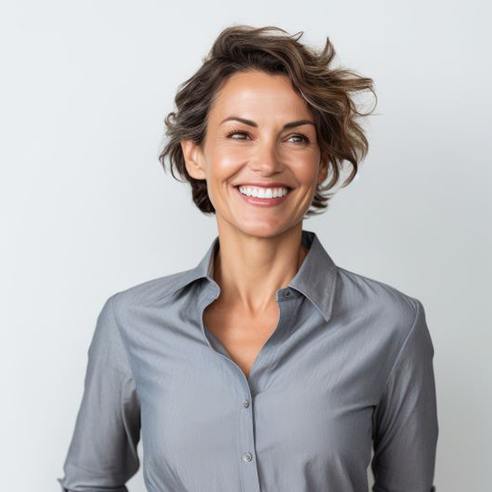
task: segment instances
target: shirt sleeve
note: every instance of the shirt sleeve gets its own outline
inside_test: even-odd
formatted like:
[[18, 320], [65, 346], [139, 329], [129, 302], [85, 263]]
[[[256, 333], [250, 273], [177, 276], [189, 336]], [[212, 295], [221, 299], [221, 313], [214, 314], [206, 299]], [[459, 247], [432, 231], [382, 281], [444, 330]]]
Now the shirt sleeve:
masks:
[[129, 492], [125, 484], [138, 470], [140, 465], [136, 447], [140, 439], [140, 408], [134, 380], [131, 371], [125, 346], [113, 311], [116, 294], [107, 300], [98, 316], [95, 329], [88, 351], [88, 359], [81, 402], [76, 419], [74, 430], [63, 468], [64, 478], [57, 478], [63, 492], [93, 492], [106, 491]]
[[437, 489], [433, 486], [436, 448], [438, 436], [438, 425], [433, 361], [434, 349], [426, 321], [425, 311], [420, 301], [416, 299], [416, 313], [413, 325], [402, 346], [388, 377], [382, 398], [374, 413], [374, 455], [371, 465], [375, 481], [372, 492], [433, 492]]

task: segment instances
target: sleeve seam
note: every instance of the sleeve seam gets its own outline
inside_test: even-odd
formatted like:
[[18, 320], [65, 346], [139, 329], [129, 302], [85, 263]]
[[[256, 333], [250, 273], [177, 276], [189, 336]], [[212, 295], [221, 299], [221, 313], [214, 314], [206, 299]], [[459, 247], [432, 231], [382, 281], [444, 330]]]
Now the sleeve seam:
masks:
[[[126, 362], [128, 366], [129, 370], [129, 374], [125, 372], [125, 374], [129, 375], [133, 382], [135, 380], [134, 375], [129, 356], [127, 347], [126, 346], [124, 338], [121, 332], [120, 325], [117, 317], [115, 308], [113, 303], [114, 297], [118, 294], [113, 294], [109, 299], [109, 303], [112, 316], [115, 323], [116, 329], [122, 345], [125, 356]], [[120, 371], [123, 372], [125, 371]]]
[[419, 300], [415, 299], [416, 303], [415, 316], [410, 329], [403, 342], [389, 371], [384, 384], [380, 400], [381, 401], [385, 393], [390, 380], [399, 363], [403, 353], [408, 344], [410, 339], [415, 331], [417, 324], [418, 319], [421, 311], [421, 306]]

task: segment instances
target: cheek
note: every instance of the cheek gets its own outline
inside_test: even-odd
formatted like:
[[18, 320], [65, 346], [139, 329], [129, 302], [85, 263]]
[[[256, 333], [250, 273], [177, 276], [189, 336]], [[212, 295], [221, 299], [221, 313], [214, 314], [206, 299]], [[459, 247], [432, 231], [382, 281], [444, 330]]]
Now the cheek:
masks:
[[219, 162], [229, 162], [240, 161], [248, 158], [249, 152], [246, 146], [238, 145], [238, 143], [229, 141], [216, 137], [209, 140], [205, 150], [209, 160]]
[[305, 156], [299, 156], [297, 160], [292, 160], [290, 167], [296, 178], [299, 186], [306, 187], [316, 187], [317, 183], [318, 174], [319, 170], [317, 162], [319, 162], [311, 155], [307, 155]]
[[229, 199], [228, 194], [231, 183], [241, 168], [241, 162], [236, 157], [229, 152], [215, 152], [208, 156], [207, 175], [207, 186], [209, 198], [216, 210], [222, 209], [221, 203], [226, 203]]
[[208, 159], [208, 177], [210, 182], [215, 184], [215, 186], [220, 186], [224, 184], [224, 182], [230, 180], [240, 169], [246, 160], [244, 156], [236, 150], [233, 150], [229, 148], [219, 148], [209, 155]]
[[253, 149], [249, 149], [240, 145], [232, 145], [230, 146], [224, 146], [221, 151], [220, 156], [221, 159], [224, 164], [230, 166], [241, 166], [253, 160], [255, 155]]

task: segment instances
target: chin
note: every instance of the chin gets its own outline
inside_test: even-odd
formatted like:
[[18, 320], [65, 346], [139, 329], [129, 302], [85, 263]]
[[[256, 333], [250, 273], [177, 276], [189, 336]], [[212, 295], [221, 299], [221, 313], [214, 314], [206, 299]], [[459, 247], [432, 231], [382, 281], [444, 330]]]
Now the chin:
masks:
[[263, 221], [257, 221], [253, 220], [248, 223], [234, 223], [234, 227], [244, 235], [267, 239], [269, 238], [273, 238], [282, 234], [291, 228], [296, 226], [298, 224], [290, 222], [286, 223], [275, 223]]

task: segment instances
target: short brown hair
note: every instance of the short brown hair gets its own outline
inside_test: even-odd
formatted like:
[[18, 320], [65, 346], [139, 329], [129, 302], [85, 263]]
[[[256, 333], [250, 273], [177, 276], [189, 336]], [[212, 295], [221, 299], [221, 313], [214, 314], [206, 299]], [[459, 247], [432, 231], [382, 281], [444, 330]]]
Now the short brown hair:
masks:
[[214, 214], [215, 210], [208, 196], [206, 180], [195, 179], [188, 174], [180, 143], [181, 139], [189, 139], [200, 145], [206, 136], [207, 117], [210, 107], [219, 89], [228, 77], [237, 72], [257, 69], [272, 74], [286, 74], [290, 79], [294, 89], [308, 104], [315, 120], [317, 135], [321, 153], [328, 166], [327, 182], [318, 186], [310, 208], [305, 217], [317, 214], [316, 209], [326, 209], [333, 193], [328, 193], [339, 181], [343, 163], [348, 160], [353, 170], [341, 186], [347, 186], [355, 177], [360, 162], [368, 153], [368, 142], [363, 130], [356, 120], [360, 116], [367, 116], [373, 109], [367, 113], [359, 112], [351, 93], [369, 90], [377, 100], [372, 80], [345, 68], [333, 68], [331, 64], [336, 52], [328, 36], [323, 50], [319, 52], [298, 42], [304, 31], [291, 35], [279, 27], [269, 26], [256, 28], [248, 25], [235, 25], [222, 30], [197, 72], [181, 84], [175, 97], [176, 111], [170, 112], [165, 119], [165, 134], [169, 138], [159, 156], [159, 160], [166, 172], [166, 157], [169, 157], [171, 174], [176, 179], [175, 171], [191, 185], [193, 201], [203, 213]]

